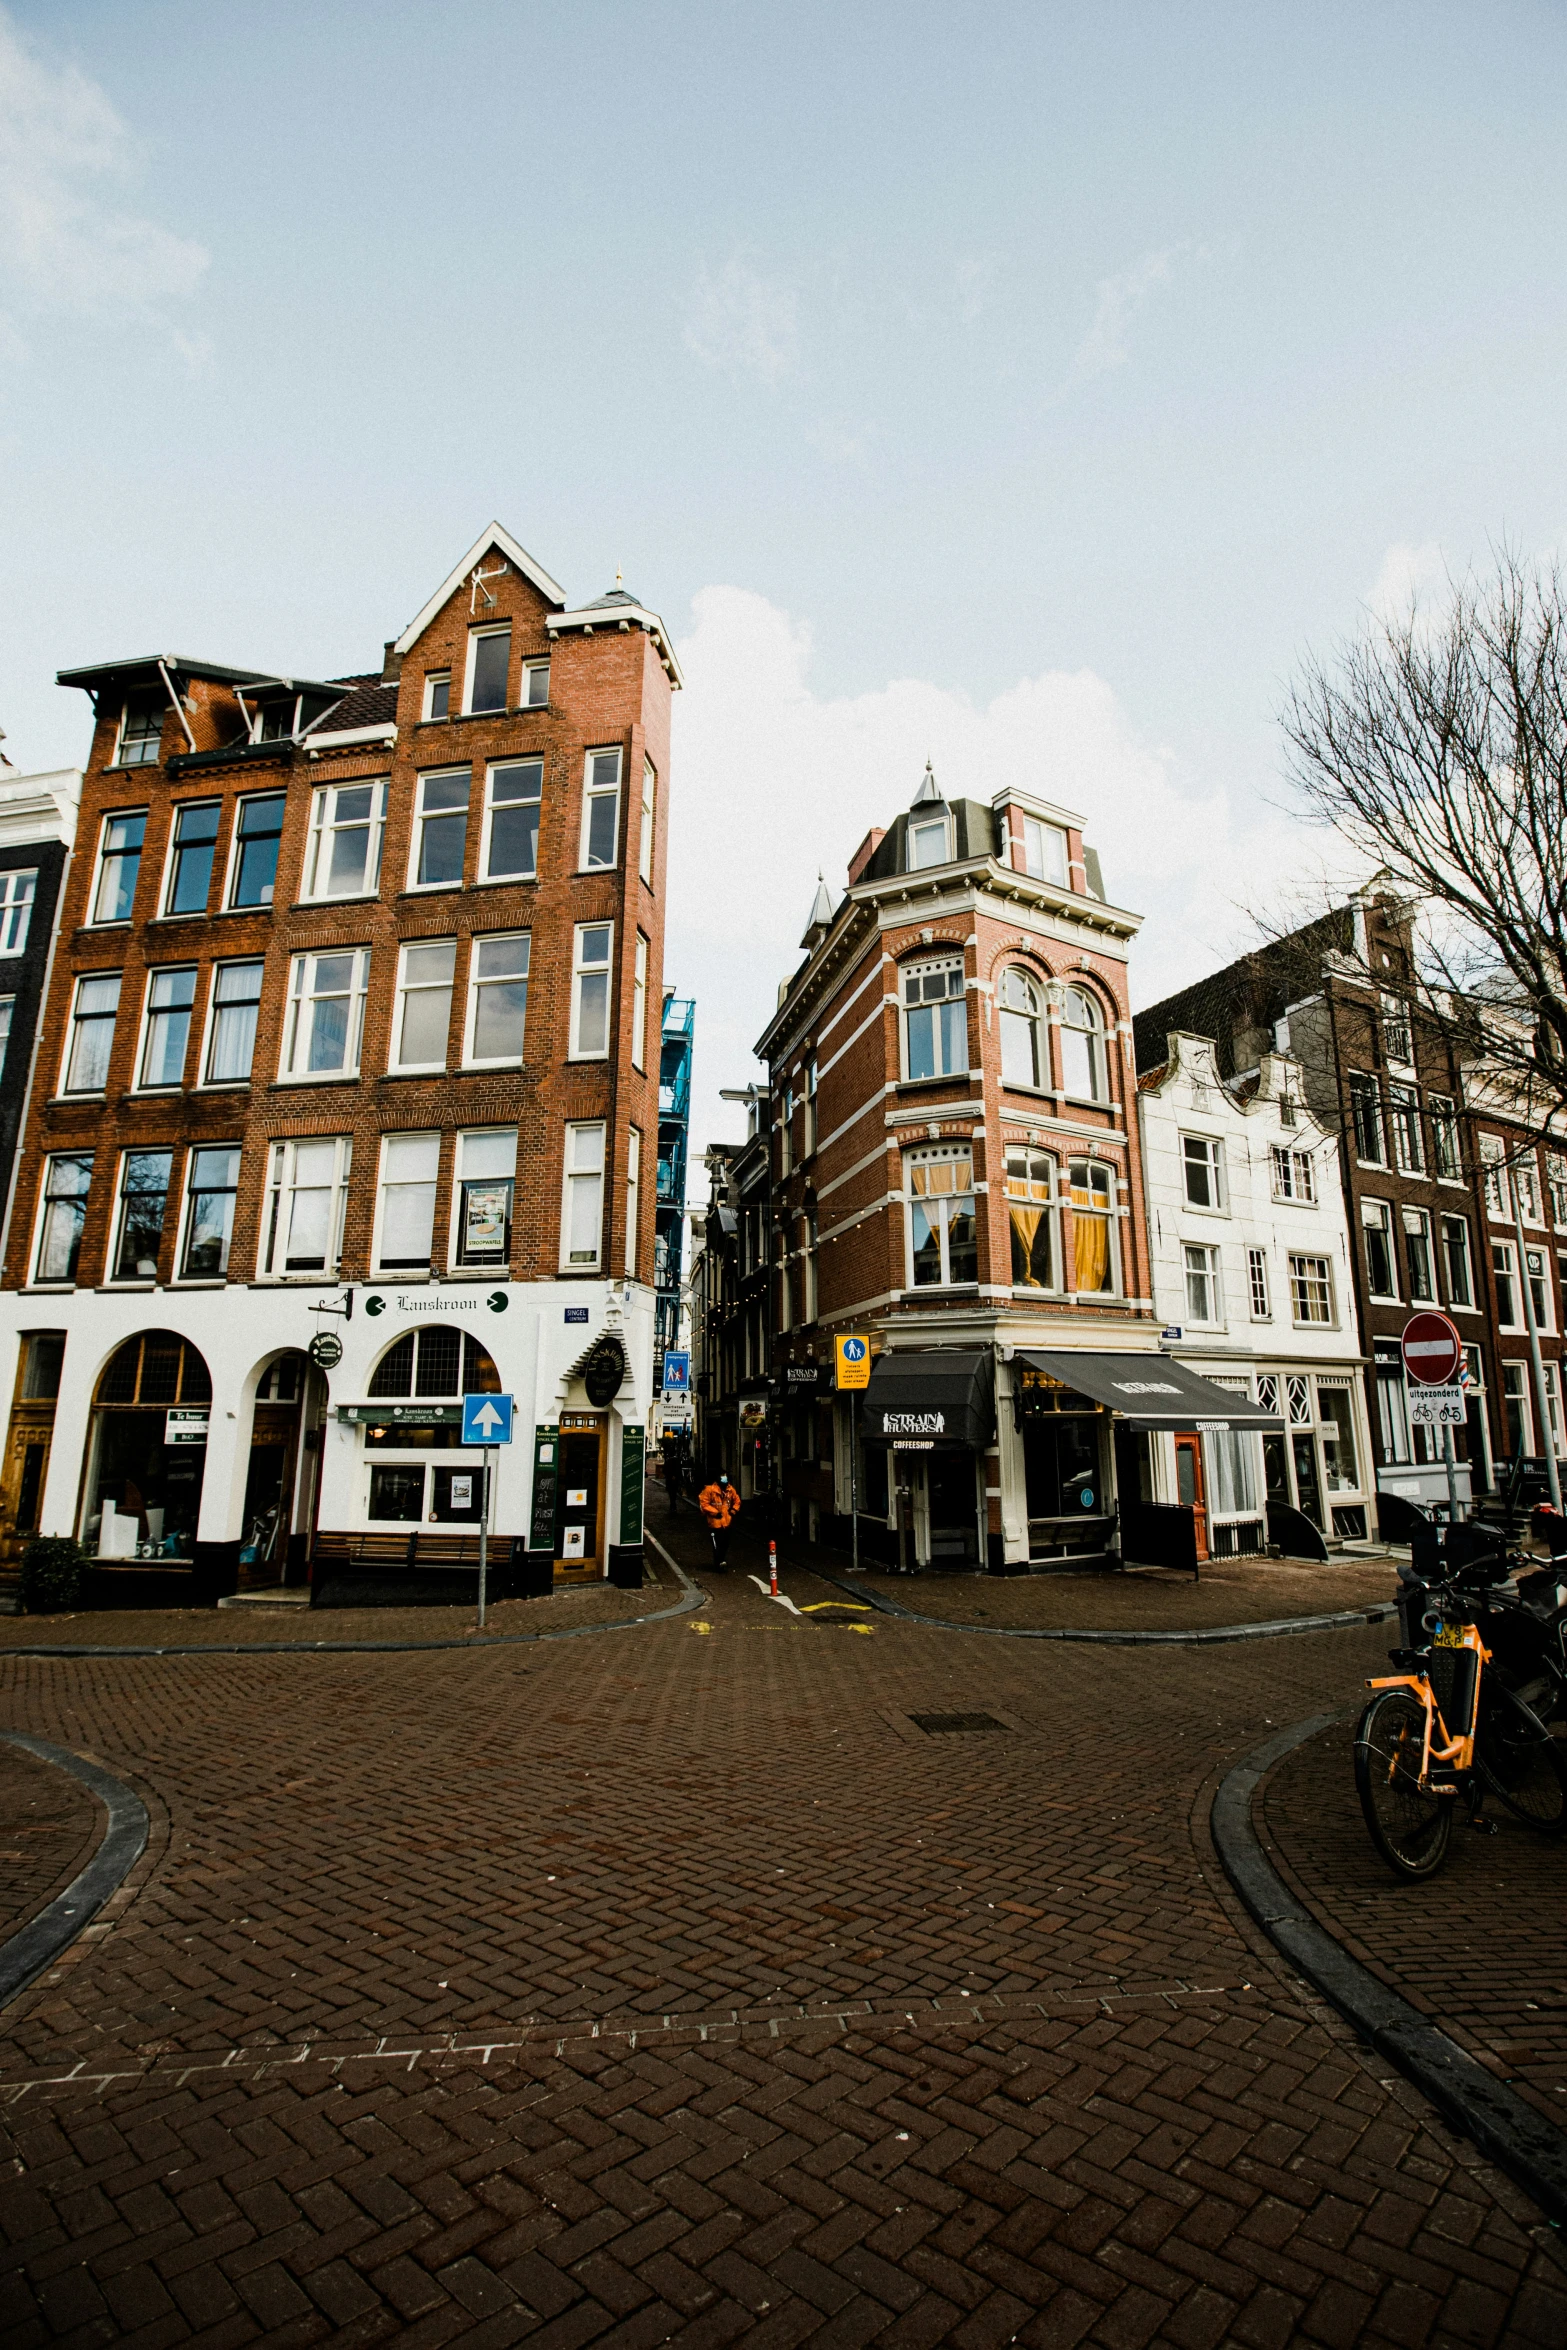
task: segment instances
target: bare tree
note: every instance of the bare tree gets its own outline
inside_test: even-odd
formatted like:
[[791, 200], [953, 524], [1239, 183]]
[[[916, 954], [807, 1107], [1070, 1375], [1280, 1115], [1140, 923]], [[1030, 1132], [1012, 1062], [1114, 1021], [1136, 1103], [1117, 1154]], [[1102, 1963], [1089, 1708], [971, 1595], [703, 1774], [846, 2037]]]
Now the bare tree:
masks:
[[1452, 583], [1439, 607], [1376, 620], [1328, 659], [1309, 658], [1282, 711], [1294, 779], [1309, 813], [1358, 852], [1395, 893], [1421, 906], [1419, 987], [1428, 1014], [1437, 1013], [1504, 1113], [1541, 1137], [1567, 1114], [1567, 585], [1557, 567], [1530, 564], [1504, 548], [1487, 574]]

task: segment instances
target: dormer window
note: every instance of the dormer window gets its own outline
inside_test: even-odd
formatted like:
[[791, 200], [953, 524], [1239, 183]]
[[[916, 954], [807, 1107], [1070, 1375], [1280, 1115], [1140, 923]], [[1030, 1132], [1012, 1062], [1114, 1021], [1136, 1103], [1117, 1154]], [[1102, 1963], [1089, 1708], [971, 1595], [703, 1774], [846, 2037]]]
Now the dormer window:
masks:
[[120, 740], [115, 763], [123, 768], [158, 763], [164, 710], [161, 703], [140, 706], [128, 703], [123, 715]]
[[917, 871], [942, 865], [949, 860], [949, 820], [945, 812], [934, 816], [911, 817], [908, 827], [908, 870]]
[[1022, 833], [1014, 839], [1021, 868], [1033, 878], [1065, 887], [1067, 883], [1067, 836], [1062, 829], [1026, 815], [1022, 821]]

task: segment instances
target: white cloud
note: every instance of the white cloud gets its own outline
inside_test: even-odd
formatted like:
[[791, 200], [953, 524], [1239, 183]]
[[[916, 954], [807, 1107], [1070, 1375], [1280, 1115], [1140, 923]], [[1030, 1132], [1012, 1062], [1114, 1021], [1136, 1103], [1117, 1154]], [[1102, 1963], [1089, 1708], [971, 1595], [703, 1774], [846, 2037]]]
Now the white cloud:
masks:
[[1429, 541], [1416, 545], [1396, 543], [1387, 547], [1376, 579], [1367, 593], [1366, 602], [1373, 613], [1384, 620], [1406, 619], [1413, 606], [1427, 607], [1434, 601], [1445, 601], [1449, 590], [1449, 571], [1443, 551], [1438, 543]]
[[153, 313], [164, 302], [186, 300], [195, 292], [209, 264], [207, 250], [116, 204], [113, 190], [132, 176], [140, 159], [138, 146], [104, 91], [70, 64], [54, 66], [24, 41], [8, 14], [0, 8], [0, 276], [24, 311], [100, 316]]
[[688, 688], [676, 701], [667, 983], [697, 999], [696, 1151], [712, 1136], [738, 1133], [739, 1110], [718, 1100], [718, 1087], [746, 1084], [755, 1072], [750, 1049], [775, 1007], [778, 982], [795, 968], [820, 866], [839, 894], [849, 859], [871, 825], [885, 826], [912, 801], [928, 756], [947, 794], [989, 801], [1004, 777], [1083, 814], [1112, 899], [1149, 917], [1133, 953], [1134, 1000], [1144, 1004], [1239, 953], [1252, 935], [1236, 903], [1263, 878], [1300, 862], [1302, 835], [1260, 800], [1236, 808], [1222, 795], [1188, 789], [1170, 752], [1142, 740], [1099, 675], [1043, 669], [985, 704], [910, 677], [858, 696], [824, 700], [809, 686], [810, 631], [756, 593], [715, 585], [695, 598], [695, 628], [679, 648]]
[[688, 308], [685, 330], [686, 348], [704, 364], [732, 377], [749, 376], [771, 383], [794, 367], [797, 355], [797, 301], [791, 289], [765, 279], [738, 257], [732, 257], [716, 275], [703, 268], [694, 286]]
[[1074, 357], [1073, 373], [1083, 379], [1124, 366], [1129, 359], [1128, 336], [1133, 317], [1152, 289], [1169, 281], [1176, 259], [1188, 249], [1184, 243], [1146, 254], [1126, 271], [1100, 281], [1094, 318]]

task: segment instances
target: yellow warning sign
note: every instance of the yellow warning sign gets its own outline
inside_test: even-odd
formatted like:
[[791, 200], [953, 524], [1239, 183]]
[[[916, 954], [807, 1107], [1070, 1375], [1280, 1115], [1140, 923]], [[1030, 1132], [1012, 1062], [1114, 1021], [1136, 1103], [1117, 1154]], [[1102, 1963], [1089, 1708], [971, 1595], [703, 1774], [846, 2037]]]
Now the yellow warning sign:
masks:
[[839, 1390], [857, 1390], [866, 1388], [870, 1378], [871, 1360], [868, 1340], [860, 1335], [836, 1335], [834, 1342], [836, 1385]]

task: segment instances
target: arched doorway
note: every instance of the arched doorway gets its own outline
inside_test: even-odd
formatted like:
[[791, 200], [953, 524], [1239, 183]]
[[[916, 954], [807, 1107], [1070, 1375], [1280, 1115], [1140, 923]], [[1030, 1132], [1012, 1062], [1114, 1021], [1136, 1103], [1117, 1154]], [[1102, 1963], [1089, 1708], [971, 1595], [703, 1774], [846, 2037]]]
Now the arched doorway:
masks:
[[240, 1588], [251, 1589], [287, 1583], [293, 1558], [303, 1547], [303, 1536], [292, 1542], [293, 1529], [299, 1524], [301, 1500], [307, 1513], [311, 1494], [301, 1491], [300, 1447], [302, 1418], [312, 1373], [306, 1354], [290, 1349], [274, 1358], [262, 1373], [256, 1387], [242, 1520], [238, 1569]]
[[482, 1455], [462, 1448], [461, 1398], [464, 1393], [498, 1393], [502, 1383], [492, 1358], [476, 1338], [451, 1325], [425, 1325], [401, 1335], [377, 1363], [369, 1384], [370, 1404], [358, 1411], [364, 1434], [366, 1474], [363, 1503], [369, 1527], [477, 1527], [482, 1513]]
[[92, 1415], [80, 1534], [84, 1549], [102, 1559], [160, 1559], [179, 1566], [193, 1563], [204, 1470], [211, 1397], [210, 1375], [200, 1351], [173, 1332], [151, 1330], [124, 1341], [99, 1377]]

